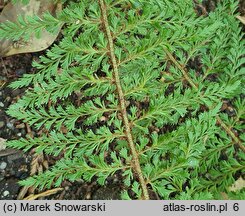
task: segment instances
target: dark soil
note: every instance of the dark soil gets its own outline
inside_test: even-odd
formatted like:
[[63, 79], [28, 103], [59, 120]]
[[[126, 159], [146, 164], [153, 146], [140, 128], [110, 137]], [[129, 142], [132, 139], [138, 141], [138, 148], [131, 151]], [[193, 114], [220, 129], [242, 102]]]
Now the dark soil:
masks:
[[16, 195], [17, 195], [20, 189], [20, 187], [18, 183], [18, 181], [24, 179], [29, 176], [30, 164], [31, 160], [31, 156], [29, 156], [22, 153], [24, 152], [12, 150], [5, 150], [0, 152], [0, 199], [16, 199]]
[[[31, 65], [32, 61], [38, 58], [41, 53], [35, 53], [31, 54], [23, 54], [4, 58], [0, 58], [0, 138], [7, 140], [17, 139], [21, 137], [25, 137], [27, 133], [34, 135], [38, 132], [35, 131], [26, 124], [10, 117], [6, 113], [7, 108], [19, 98], [22, 96], [26, 89], [21, 89], [13, 90], [8, 87], [8, 84], [20, 77], [26, 73], [35, 73], [35, 69]], [[17, 181], [24, 179], [30, 175], [32, 167], [31, 163], [32, 163], [35, 157], [33, 152], [24, 153], [18, 150], [8, 149], [1, 150], [1, 145], [0, 147], [0, 200], [16, 199], [20, 192], [21, 188]], [[121, 187], [116, 177], [112, 178], [113, 179], [108, 180], [106, 186], [102, 187], [93, 182], [89, 184], [77, 181], [73, 183], [66, 181], [62, 184], [64, 190], [48, 197], [43, 198], [46, 199], [58, 199], [77, 200], [92, 199], [96, 200], [111, 199], [120, 199], [120, 195]], [[204, 0], [202, 5], [197, 5], [197, 10], [200, 15], [204, 15], [209, 12], [214, 10], [218, 0]], [[40, 163], [47, 163], [49, 167], [54, 163], [55, 159], [50, 157], [45, 156]], [[241, 0], [240, 9], [241, 13], [245, 15], [245, 3]], [[30, 190], [23, 195], [27, 196], [34, 191]], [[45, 170], [45, 166], [41, 169]]]
[[[18, 90], [13, 90], [7, 87], [8, 83], [16, 79], [21, 76], [28, 71], [31, 71], [31, 67], [32, 55], [27, 53], [26, 55], [22, 55], [1, 59], [0, 70], [0, 109], [0, 137], [6, 140], [17, 139], [26, 135], [26, 128], [25, 124], [21, 123], [16, 120], [11, 118], [6, 114], [6, 110], [10, 104], [23, 94], [24, 90], [16, 89]], [[11, 149], [7, 149], [0, 151], [0, 199], [16, 199], [20, 188], [18, 181], [25, 178], [29, 176], [31, 156], [24, 154], [23, 152]]]

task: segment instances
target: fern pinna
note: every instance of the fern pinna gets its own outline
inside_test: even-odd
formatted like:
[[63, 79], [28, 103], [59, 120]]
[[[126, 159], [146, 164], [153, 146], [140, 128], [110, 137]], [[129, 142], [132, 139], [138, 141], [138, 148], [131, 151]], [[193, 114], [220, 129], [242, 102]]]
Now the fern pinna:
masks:
[[[57, 44], [53, 45], [39, 61], [32, 63], [39, 71], [35, 74], [27, 74], [11, 84], [12, 88], [29, 87], [24, 96], [9, 108], [8, 114], [27, 123], [37, 130], [42, 130], [44, 134], [33, 138], [29, 137], [8, 141], [8, 146], [27, 151], [34, 147], [37, 153], [43, 152], [52, 155], [62, 157], [50, 170], [22, 181], [22, 185], [33, 186], [41, 189], [60, 186], [65, 179], [72, 181], [82, 179], [86, 181], [96, 181], [103, 186], [109, 176], [118, 175], [122, 181], [122, 199], [220, 199], [223, 191], [231, 197], [244, 198], [244, 191], [232, 192], [228, 190], [245, 168], [244, 157], [245, 148], [243, 144], [244, 135], [239, 136], [243, 130], [244, 102], [242, 95], [243, 82], [244, 46], [243, 35], [236, 19], [237, 0], [223, 0], [214, 11], [206, 15], [198, 15], [192, 0], [181, 1], [177, 0], [116, 0], [66, 1], [67, 6], [55, 18], [47, 13], [40, 17], [19, 18], [17, 23], [6, 22], [0, 25], [0, 34], [3, 38], [28, 40], [30, 34], [37, 33], [44, 28], [51, 32], [57, 31], [62, 26], [62, 38]], [[230, 116], [222, 109], [224, 101], [231, 101], [235, 110], [235, 115]]]

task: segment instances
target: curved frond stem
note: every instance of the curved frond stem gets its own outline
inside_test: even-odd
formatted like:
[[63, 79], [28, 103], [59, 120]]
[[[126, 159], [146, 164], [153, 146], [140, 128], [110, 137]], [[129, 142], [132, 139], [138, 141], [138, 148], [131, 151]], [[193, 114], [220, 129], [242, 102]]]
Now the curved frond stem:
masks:
[[124, 95], [121, 84], [119, 76], [119, 71], [117, 62], [116, 57], [114, 51], [114, 46], [110, 29], [107, 17], [107, 9], [105, 4], [103, 0], [99, 0], [99, 4], [101, 9], [102, 21], [102, 23], [104, 27], [105, 33], [107, 37], [109, 46], [109, 53], [111, 60], [114, 74], [115, 84], [116, 86], [119, 99], [120, 107], [124, 124], [125, 128], [125, 132], [130, 149], [132, 154], [134, 170], [139, 179], [139, 182], [141, 186], [143, 195], [142, 199], [148, 200], [149, 198], [149, 194], [147, 188], [147, 187], [141, 168], [138, 155], [135, 144], [134, 144], [130, 126], [128, 118], [126, 109], [126, 105]]
[[[163, 49], [167, 55], [168, 57], [176, 66], [182, 73], [187, 82], [191, 85], [192, 89], [193, 88], [196, 90], [198, 90], [198, 86], [188, 75], [185, 68], [182, 66], [181, 65], [169, 51], [167, 48], [163, 47]], [[217, 124], [221, 126], [226, 132], [234, 141], [234, 145], [235, 143], [244, 153], [245, 151], [245, 147], [242, 143], [242, 142], [234, 133], [222, 120], [219, 116], [216, 116], [216, 118]], [[208, 107], [209, 109], [211, 108], [209, 107]]]

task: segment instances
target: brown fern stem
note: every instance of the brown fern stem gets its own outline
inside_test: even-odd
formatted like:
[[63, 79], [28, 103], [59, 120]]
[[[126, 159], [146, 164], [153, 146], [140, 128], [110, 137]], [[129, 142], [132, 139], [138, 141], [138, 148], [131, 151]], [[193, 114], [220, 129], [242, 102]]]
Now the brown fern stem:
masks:
[[102, 21], [104, 28], [108, 41], [109, 49], [109, 53], [112, 64], [114, 75], [115, 82], [119, 99], [121, 113], [122, 115], [123, 121], [125, 128], [125, 133], [130, 149], [133, 159], [133, 163], [134, 171], [138, 178], [142, 189], [142, 193], [143, 195], [142, 199], [148, 200], [149, 198], [149, 194], [147, 188], [147, 187], [141, 168], [138, 156], [131, 132], [131, 128], [130, 127], [126, 109], [126, 105], [123, 91], [121, 85], [119, 75], [118, 65], [114, 51], [114, 46], [111, 32], [110, 30], [108, 21], [107, 16], [107, 11], [106, 6], [103, 0], [99, 0], [99, 4], [101, 9]]
[[242, 143], [242, 142], [233, 132], [221, 119], [218, 115], [216, 118], [217, 122], [217, 124], [221, 126], [226, 132], [234, 141], [237, 146], [245, 153], [245, 147]]
[[[188, 75], [185, 68], [177, 61], [173, 55], [169, 52], [167, 48], [163, 47], [164, 51], [167, 55], [168, 57], [176, 66], [182, 73], [184, 77], [192, 87], [193, 88], [196, 90], [198, 90], [198, 86]], [[222, 120], [219, 116], [216, 116], [216, 120], [217, 124], [221, 126], [226, 132], [234, 141], [235, 144], [244, 152], [245, 152], [245, 148], [241, 141], [234, 133]], [[211, 108], [209, 107], [208, 107], [209, 109]]]

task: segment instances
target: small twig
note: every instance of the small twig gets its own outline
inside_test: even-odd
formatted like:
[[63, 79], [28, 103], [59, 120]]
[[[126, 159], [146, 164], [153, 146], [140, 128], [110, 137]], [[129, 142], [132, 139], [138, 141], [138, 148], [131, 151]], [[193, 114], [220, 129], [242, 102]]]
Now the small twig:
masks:
[[[39, 167], [42, 166], [38, 163], [43, 160], [43, 154], [35, 154], [33, 158], [32, 157], [31, 165], [30, 176], [32, 176], [39, 172]], [[34, 193], [35, 188], [33, 187], [25, 186], [23, 187], [22, 187], [17, 197], [18, 201], [19, 200], [25, 199], [24, 198], [28, 192]]]
[[22, 200], [35, 200], [39, 198], [46, 197], [57, 193], [58, 192], [63, 190], [63, 188], [56, 188], [54, 189], [48, 190], [39, 194], [34, 194], [30, 195], [27, 197]]

